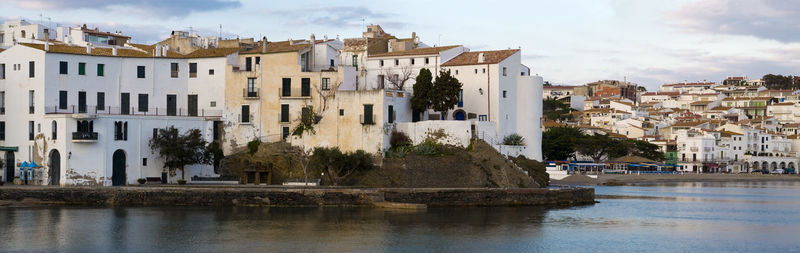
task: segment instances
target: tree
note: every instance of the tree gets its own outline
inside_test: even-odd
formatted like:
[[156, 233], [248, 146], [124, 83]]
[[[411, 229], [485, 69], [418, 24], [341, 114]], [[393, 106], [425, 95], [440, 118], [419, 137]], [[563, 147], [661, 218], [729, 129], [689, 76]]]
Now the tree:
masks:
[[647, 91], [646, 87], [642, 86], [638, 86], [637, 89], [637, 91], [645, 92]]
[[543, 113], [546, 118], [552, 120], [556, 120], [567, 117], [570, 112], [575, 111], [566, 104], [553, 98], [543, 100]]
[[395, 89], [399, 90], [403, 90], [405, 85], [408, 81], [412, 79], [413, 71], [410, 65], [408, 65], [403, 68], [399, 74], [390, 75], [382, 70], [381, 74]]
[[338, 185], [342, 180], [346, 178], [354, 172], [371, 170], [373, 167], [372, 158], [370, 154], [362, 150], [350, 153], [344, 153], [340, 151], [338, 147], [334, 147], [330, 148], [326, 147], [318, 147], [315, 148], [311, 157], [311, 164], [321, 169], [326, 172], [326, 174], [333, 185]]
[[452, 109], [458, 102], [461, 90], [463, 84], [457, 79], [451, 75], [451, 71], [449, 70], [441, 70], [433, 83], [433, 92], [429, 94], [429, 98], [432, 110], [441, 112], [442, 118], [446, 115], [448, 110]]
[[552, 85], [549, 81], [545, 81], [543, 84], [543, 86], [552, 86]]
[[584, 135], [579, 129], [570, 127], [552, 127], [554, 128], [549, 128], [543, 133], [542, 140], [542, 148], [544, 159], [549, 160], [566, 160], [575, 156], [575, 144], [578, 139], [583, 137]]
[[308, 183], [308, 169], [310, 164], [311, 158], [310, 152], [299, 147], [292, 147], [282, 152], [284, 157], [287, 159], [290, 168], [293, 163], [297, 163], [303, 170], [304, 180], [305, 185], [309, 184]]
[[797, 84], [793, 84], [792, 81], [793, 77], [791, 76], [776, 75], [772, 74], [768, 74], [762, 77], [762, 81], [764, 81], [766, 87], [770, 89], [789, 89], [796, 88]]
[[575, 149], [582, 154], [588, 156], [593, 159], [595, 163], [599, 162], [601, 158], [608, 156], [609, 151], [617, 142], [606, 135], [596, 134], [590, 136], [586, 136], [577, 140], [576, 144]]
[[416, 78], [416, 82], [413, 86], [413, 94], [411, 100], [411, 105], [414, 112], [417, 113], [422, 112], [426, 110], [430, 107], [429, 93], [431, 93], [433, 89], [432, 77], [432, 73], [427, 68], [422, 68]]
[[182, 171], [181, 178], [185, 180], [185, 166], [195, 164], [210, 164], [215, 160], [212, 154], [208, 152], [207, 142], [202, 137], [200, 130], [196, 129], [190, 129], [184, 134], [180, 134], [179, 130], [173, 126], [166, 128], [158, 129], [156, 136], [153, 136], [149, 142], [149, 145], [152, 150], [157, 151], [161, 158], [164, 159], [164, 168], [168, 169], [173, 176], [178, 168]]
[[632, 154], [638, 156], [646, 158], [651, 160], [658, 161], [665, 161], [665, 154], [663, 153], [658, 145], [646, 141], [640, 140], [627, 140], [632, 143], [633, 149]]

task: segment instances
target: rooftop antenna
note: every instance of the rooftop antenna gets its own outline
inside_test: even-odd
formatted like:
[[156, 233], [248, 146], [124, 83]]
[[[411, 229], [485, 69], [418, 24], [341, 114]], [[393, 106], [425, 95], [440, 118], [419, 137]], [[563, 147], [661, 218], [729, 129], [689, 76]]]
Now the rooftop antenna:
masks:
[[362, 17], [361, 22], [362, 20], [362, 28], [365, 32], [366, 30], [365, 19]]
[[219, 27], [219, 38], [222, 39], [222, 24], [220, 24]]

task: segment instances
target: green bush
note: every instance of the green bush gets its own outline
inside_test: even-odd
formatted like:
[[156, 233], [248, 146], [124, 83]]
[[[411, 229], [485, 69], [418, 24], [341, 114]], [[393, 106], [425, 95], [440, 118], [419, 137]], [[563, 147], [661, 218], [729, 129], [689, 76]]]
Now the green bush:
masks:
[[421, 143], [415, 147], [414, 152], [419, 155], [433, 156], [439, 154], [440, 152], [440, 144], [439, 144], [434, 141], [426, 141]]
[[409, 146], [413, 145], [412, 141], [405, 133], [401, 132], [393, 131], [390, 140], [390, 144], [392, 148], [397, 148], [403, 146]]
[[261, 143], [258, 139], [256, 139], [251, 141], [247, 143], [248, 152], [251, 156], [255, 154], [258, 150], [259, 147]]
[[503, 140], [503, 144], [506, 145], [520, 146], [524, 146], [525, 144], [524, 139], [525, 138], [517, 134], [513, 134], [506, 136]]

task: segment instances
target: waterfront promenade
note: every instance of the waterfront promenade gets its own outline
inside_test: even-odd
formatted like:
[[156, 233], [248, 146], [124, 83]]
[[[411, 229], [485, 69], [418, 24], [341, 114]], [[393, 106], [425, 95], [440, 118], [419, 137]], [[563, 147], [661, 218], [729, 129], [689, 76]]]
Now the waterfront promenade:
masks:
[[785, 181], [800, 181], [800, 175], [786, 174], [779, 175], [769, 174], [707, 174], [686, 173], [682, 174], [605, 174], [599, 175], [597, 179], [586, 177], [588, 176], [576, 175], [568, 177], [563, 180], [552, 180], [550, 184], [592, 185], [616, 185], [639, 184], [668, 183], [691, 182], [762, 182]]

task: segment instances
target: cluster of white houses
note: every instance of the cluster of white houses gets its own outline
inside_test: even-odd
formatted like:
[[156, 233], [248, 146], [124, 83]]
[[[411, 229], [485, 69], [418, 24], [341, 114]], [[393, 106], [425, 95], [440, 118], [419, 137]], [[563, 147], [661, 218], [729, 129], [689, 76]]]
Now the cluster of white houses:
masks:
[[760, 80], [749, 80], [744, 77], [731, 77], [720, 83], [708, 82], [665, 84], [659, 90], [650, 92], [639, 90], [635, 99], [624, 98], [618, 94], [608, 94], [604, 96], [591, 95], [592, 86], [544, 86], [543, 96], [572, 102], [572, 107], [579, 110], [573, 114], [572, 119], [559, 122], [545, 122], [545, 127], [569, 124], [590, 131], [611, 135], [617, 138], [626, 138], [644, 140], [660, 145], [666, 156], [666, 163], [676, 165], [679, 171], [699, 173], [746, 173], [750, 172], [797, 173], [800, 148], [800, 139], [798, 133], [800, 126], [800, 96], [796, 90], [771, 90], [763, 87], [764, 82]]
[[[404, 131], [416, 142], [434, 134], [453, 145], [467, 145], [470, 138], [483, 138], [507, 155], [521, 155], [541, 160], [541, 112], [542, 77], [530, 75], [530, 69], [521, 64], [521, 50], [472, 51], [462, 46], [427, 46], [414, 34], [409, 38], [398, 38], [383, 31], [380, 26], [370, 25], [361, 37], [349, 39], [316, 38], [278, 41], [243, 39], [223, 39], [176, 31], [167, 39], [152, 45], [133, 44], [128, 36], [81, 27], [60, 27], [53, 31], [44, 26], [17, 20], [0, 25], [0, 146], [5, 164], [0, 175], [8, 183], [18, 176], [30, 180], [32, 184], [55, 185], [126, 185], [142, 178], [160, 178], [162, 182], [174, 182], [180, 177], [167, 174], [157, 153], [147, 144], [157, 129], [172, 126], [182, 130], [199, 129], [207, 141], [221, 143], [225, 153], [230, 154], [253, 140], [268, 142], [284, 141], [308, 149], [320, 146], [336, 146], [345, 151], [363, 150], [380, 156], [388, 147], [392, 131]], [[444, 116], [434, 111], [412, 112], [410, 102], [414, 78], [421, 68], [430, 69], [434, 76], [447, 69], [464, 84], [458, 104]], [[219, 176], [212, 165], [194, 165], [186, 168], [186, 178]], [[526, 146], [504, 146], [499, 140], [511, 134], [523, 135]], [[309, 117], [315, 131], [290, 134]], [[26, 170], [22, 165], [31, 162], [41, 165], [30, 175], [22, 175]]]

